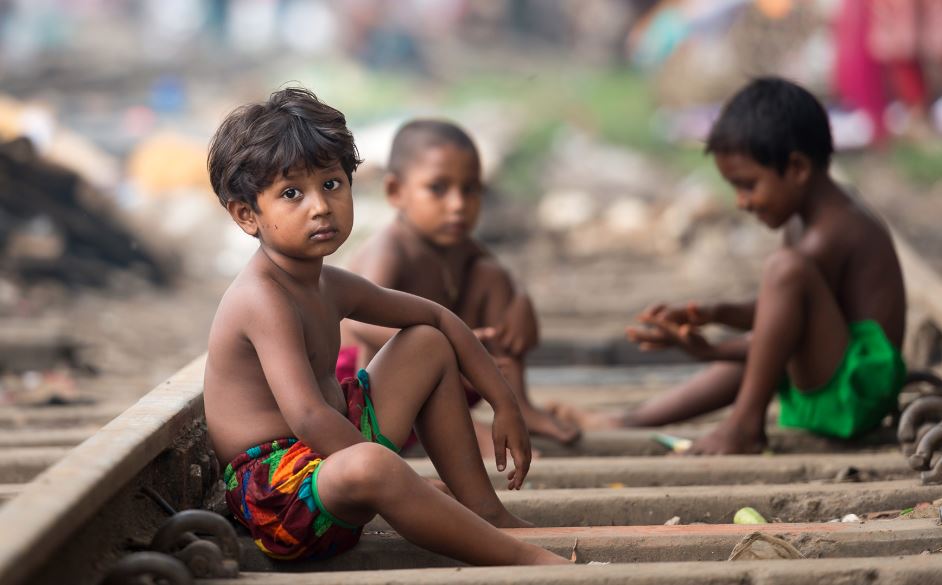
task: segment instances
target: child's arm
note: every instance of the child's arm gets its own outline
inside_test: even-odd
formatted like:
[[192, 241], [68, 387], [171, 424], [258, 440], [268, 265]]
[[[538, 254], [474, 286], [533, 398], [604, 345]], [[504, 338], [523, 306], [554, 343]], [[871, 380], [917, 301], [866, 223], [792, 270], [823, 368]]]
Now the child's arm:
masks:
[[463, 321], [447, 309], [431, 301], [409, 294], [381, 287], [355, 274], [336, 269], [331, 271], [338, 288], [344, 291], [342, 300], [344, 316], [350, 319], [398, 329], [423, 324], [438, 328], [450, 342], [455, 352], [460, 370], [480, 394], [494, 409], [493, 435], [498, 469], [502, 471], [506, 466], [506, 450], [510, 449], [515, 468], [510, 477], [513, 488], [519, 488], [528, 472], [531, 455], [529, 437], [514, 395], [484, 347]]
[[744, 331], [750, 330], [754, 319], [755, 309], [755, 300], [738, 303], [722, 303], [709, 304], [692, 301], [685, 304], [672, 306], [662, 303], [652, 305], [644, 309], [636, 318], [639, 322], [648, 324], [652, 323], [667, 322], [679, 325], [689, 324], [696, 327], [712, 323], [720, 324]]
[[677, 347], [696, 359], [704, 361], [745, 361], [749, 350], [749, 333], [713, 344], [701, 335], [698, 327], [688, 324], [678, 325], [668, 320], [658, 322], [649, 322], [645, 328], [630, 327], [626, 329], [628, 338], [637, 343], [642, 351], [649, 351], [665, 349], [671, 347]]
[[[318, 453], [328, 455], [359, 442], [365, 442], [364, 438], [346, 418], [326, 402], [313, 371], [307, 352], [301, 317], [294, 303], [283, 290], [272, 284], [262, 284], [252, 291], [252, 304], [246, 308], [247, 320], [243, 330], [249, 342], [255, 349], [267, 382], [286, 422], [295, 436]], [[244, 420], [235, 424], [245, 424]]]
[[468, 244], [472, 249], [474, 255], [480, 258], [485, 258], [495, 263], [504, 274], [513, 291], [513, 295], [504, 313], [500, 323], [488, 328], [486, 334], [482, 339], [495, 339], [508, 354], [515, 356], [519, 356], [535, 347], [539, 342], [539, 330], [536, 312], [531, 299], [520, 282], [512, 276], [506, 268], [499, 264], [493, 254], [479, 242], [471, 239]]
[[709, 322], [722, 324], [738, 330], [747, 331], [752, 329], [755, 313], [755, 300], [737, 303], [719, 303], [709, 307], [709, 313], [711, 317]]

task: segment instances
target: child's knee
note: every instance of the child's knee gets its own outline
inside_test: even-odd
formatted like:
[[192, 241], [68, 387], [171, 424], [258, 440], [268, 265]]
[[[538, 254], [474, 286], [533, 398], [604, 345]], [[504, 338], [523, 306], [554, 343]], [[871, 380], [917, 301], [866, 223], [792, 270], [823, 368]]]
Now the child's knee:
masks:
[[427, 325], [415, 325], [404, 329], [398, 334], [403, 340], [409, 343], [416, 344], [420, 349], [423, 356], [430, 360], [437, 359], [441, 361], [455, 361], [454, 349], [451, 344], [442, 332], [437, 328]]
[[390, 478], [395, 476], [398, 468], [404, 464], [399, 456], [386, 447], [375, 443], [360, 443], [349, 447], [336, 454], [343, 456], [334, 465], [331, 471], [337, 481], [352, 500], [361, 502], [370, 501], [388, 487]]
[[786, 284], [806, 281], [816, 269], [812, 261], [798, 252], [790, 249], [780, 249], [770, 255], [766, 260], [763, 273], [763, 280], [777, 284]]

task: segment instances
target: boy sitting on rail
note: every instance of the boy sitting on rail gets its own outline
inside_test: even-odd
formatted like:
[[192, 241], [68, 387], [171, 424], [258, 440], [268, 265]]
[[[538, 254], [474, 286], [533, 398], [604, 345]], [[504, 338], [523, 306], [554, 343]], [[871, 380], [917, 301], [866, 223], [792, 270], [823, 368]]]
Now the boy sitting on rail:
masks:
[[[493, 438], [498, 468], [504, 470], [508, 448], [514, 461], [508, 488], [520, 489], [531, 459], [529, 437], [514, 395], [480, 342], [460, 319], [436, 303], [401, 292], [384, 289], [352, 273], [324, 265], [324, 257], [334, 253], [350, 234], [353, 221], [351, 182], [359, 159], [343, 115], [303, 89], [286, 89], [272, 94], [267, 102], [240, 107], [226, 118], [213, 138], [209, 156], [210, 181], [220, 201], [243, 231], [259, 239], [259, 248], [223, 296], [211, 329], [205, 376], [205, 410], [209, 433], [218, 456], [226, 465], [227, 502], [235, 517], [247, 526], [260, 549], [274, 558], [329, 557], [355, 546], [365, 525], [378, 512], [405, 538], [425, 548], [476, 565], [568, 563], [542, 548], [521, 542], [494, 527], [527, 526], [503, 507], [492, 487], [477, 449], [460, 376], [466, 376], [494, 408]], [[340, 343], [339, 322], [346, 318], [401, 329], [362, 371], [339, 384], [334, 376]], [[396, 453], [414, 427], [454, 499], [418, 476]]]
[[[557, 406], [557, 413], [585, 427], [657, 426], [680, 421], [732, 404], [732, 414], [710, 433], [694, 442], [689, 452], [697, 454], [749, 453], [761, 451], [766, 444], [765, 421], [768, 405], [777, 391], [780, 401], [780, 424], [845, 439], [873, 429], [895, 406], [906, 370], [899, 351], [904, 335], [906, 302], [901, 271], [888, 228], [864, 204], [833, 181], [828, 171], [833, 148], [826, 111], [807, 90], [779, 78], [764, 78], [753, 81], [732, 98], [711, 130], [706, 146], [722, 175], [735, 189], [738, 206], [772, 229], [783, 229], [784, 245], [767, 259], [756, 300], [742, 303], [691, 303], [679, 306], [654, 305], [640, 314], [641, 327], [629, 327], [626, 334], [646, 351], [674, 346], [711, 365], [682, 385], [626, 414], [588, 413]], [[700, 334], [700, 327], [712, 322], [744, 331], [743, 336], [713, 345]]]
[[[378, 285], [420, 296], [438, 303], [457, 314], [477, 334], [500, 367], [516, 397], [529, 431], [568, 444], [580, 437], [576, 426], [563, 423], [547, 412], [534, 406], [527, 396], [524, 372], [526, 353], [536, 345], [538, 325], [529, 296], [516, 288], [510, 273], [471, 236], [478, 219], [484, 188], [481, 178], [481, 166], [477, 148], [466, 132], [451, 122], [434, 120], [413, 120], [399, 129], [393, 141], [385, 184], [388, 201], [399, 211], [395, 220], [369, 240], [350, 262], [350, 269]], [[396, 330], [358, 321], [343, 321], [341, 328], [342, 347], [338, 367], [351, 373], [358, 363], [367, 363], [394, 334]], [[484, 456], [492, 452], [489, 427], [476, 425], [478, 441]], [[464, 385], [471, 407], [482, 398], [471, 385]]]

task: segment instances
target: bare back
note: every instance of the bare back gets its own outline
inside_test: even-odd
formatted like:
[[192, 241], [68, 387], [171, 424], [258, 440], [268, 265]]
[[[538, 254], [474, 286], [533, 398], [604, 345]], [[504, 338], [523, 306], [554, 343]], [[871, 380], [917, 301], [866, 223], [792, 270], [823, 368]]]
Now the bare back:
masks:
[[[247, 324], [258, 315], [258, 302], [280, 302], [286, 304], [301, 326], [306, 353], [319, 388], [328, 404], [342, 413], [346, 413], [346, 404], [334, 372], [340, 342], [339, 323], [341, 315], [331, 285], [331, 269], [324, 269], [318, 290], [304, 289], [256, 255], [227, 290], [220, 303], [210, 333], [204, 395], [206, 416], [211, 438], [218, 457], [224, 464], [249, 447], [278, 438], [294, 436], [280, 411], [262, 368], [260, 357], [245, 332]], [[277, 327], [294, 326], [290, 323], [272, 323]]]
[[802, 225], [801, 220], [795, 217], [786, 228], [786, 246], [793, 247], [815, 261], [833, 292], [848, 323], [871, 319], [880, 324], [890, 341], [897, 347], [901, 347], [905, 328], [906, 301], [902, 273], [889, 231], [884, 223], [854, 196], [841, 191], [828, 205], [823, 206], [807, 225]]

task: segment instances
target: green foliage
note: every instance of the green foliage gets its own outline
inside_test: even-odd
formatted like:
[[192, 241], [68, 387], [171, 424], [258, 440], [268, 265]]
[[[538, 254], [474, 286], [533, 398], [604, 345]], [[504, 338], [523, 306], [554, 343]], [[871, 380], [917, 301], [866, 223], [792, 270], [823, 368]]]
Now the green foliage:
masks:
[[921, 185], [931, 185], [942, 180], [942, 145], [935, 143], [927, 145], [918, 145], [899, 143], [892, 148], [891, 159], [896, 167], [908, 178]]

